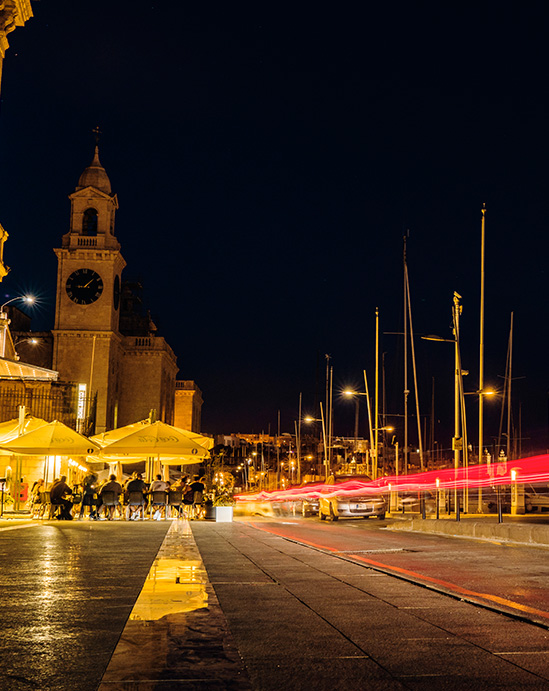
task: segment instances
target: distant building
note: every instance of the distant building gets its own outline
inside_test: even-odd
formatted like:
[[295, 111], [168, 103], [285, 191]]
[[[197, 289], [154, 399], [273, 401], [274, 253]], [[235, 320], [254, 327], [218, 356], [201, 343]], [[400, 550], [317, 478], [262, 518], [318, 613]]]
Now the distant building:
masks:
[[201, 412], [203, 403], [202, 392], [193, 380], [177, 380], [175, 386], [174, 426], [194, 432], [201, 432]]

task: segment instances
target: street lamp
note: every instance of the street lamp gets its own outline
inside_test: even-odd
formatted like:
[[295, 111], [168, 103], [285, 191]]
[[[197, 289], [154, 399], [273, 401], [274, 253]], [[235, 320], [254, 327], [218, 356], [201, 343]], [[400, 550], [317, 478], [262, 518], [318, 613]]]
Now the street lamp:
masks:
[[302, 420], [307, 423], [318, 422], [322, 422], [322, 428], [324, 451], [325, 477], [327, 480], [329, 473], [329, 462], [327, 452], [326, 429], [323, 410], [322, 403], [320, 403], [320, 407], [321, 417], [320, 419], [313, 418], [309, 416], [306, 417]]
[[[454, 291], [452, 311], [453, 321], [453, 339], [448, 339], [433, 335], [422, 336], [422, 340], [454, 343], [455, 366], [454, 377], [454, 437], [453, 441], [454, 457], [454, 465], [457, 478], [457, 471], [459, 467], [460, 459], [460, 452], [463, 447], [464, 454], [464, 466], [467, 466], [467, 445], [460, 436], [461, 421], [464, 411], [461, 407], [463, 390], [463, 382], [462, 378], [464, 373], [461, 367], [461, 359], [459, 341], [459, 318], [462, 311], [462, 307], [460, 303], [461, 296]], [[460, 521], [460, 509], [458, 493], [456, 485], [455, 493], [456, 515], [456, 520]], [[466, 439], [466, 428], [465, 419], [463, 425], [464, 435]]]
[[8, 315], [5, 311], [5, 306], [17, 300], [22, 300], [28, 304], [32, 304], [34, 301], [34, 297], [30, 296], [17, 296], [6, 301], [0, 308], [0, 356], [4, 358], [6, 351], [6, 333], [9, 323]]
[[[370, 443], [370, 449], [374, 451], [374, 429], [372, 423], [370, 400], [366, 375], [366, 370], [363, 371], [366, 391], [366, 393], [351, 390], [347, 390], [342, 393], [347, 396], [365, 396], [367, 405], [368, 416]], [[358, 417], [358, 398], [356, 401], [357, 405], [357, 409], [356, 414]], [[357, 420], [355, 420], [355, 427], [357, 427]]]
[[21, 300], [27, 303], [28, 304], [33, 304], [35, 300], [36, 299], [32, 296], [17, 296], [7, 300], [5, 303], [4, 302], [0, 308], [0, 313], [5, 313], [5, 306], [17, 300]]
[[[19, 339], [13, 343], [14, 350], [19, 344], [26, 342], [33, 346], [38, 344], [39, 343], [38, 339], [30, 337], [26, 337], [28, 338], [23, 338]], [[19, 360], [20, 356], [16, 351], [15, 356], [15, 360]]]

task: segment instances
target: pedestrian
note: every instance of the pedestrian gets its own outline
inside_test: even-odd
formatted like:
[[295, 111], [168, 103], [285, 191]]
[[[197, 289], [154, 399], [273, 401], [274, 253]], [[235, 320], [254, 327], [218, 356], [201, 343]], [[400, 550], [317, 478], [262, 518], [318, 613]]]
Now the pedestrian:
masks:
[[73, 504], [71, 500], [66, 498], [72, 494], [72, 490], [66, 482], [66, 476], [61, 476], [61, 478], [51, 486], [50, 493], [50, 501], [52, 506], [57, 506], [61, 507], [58, 519], [63, 520], [73, 520], [72, 512], [71, 514]]
[[83, 494], [79, 517], [79, 520], [84, 517], [86, 507], [88, 507], [90, 520], [98, 520], [99, 516], [98, 511], [101, 501], [98, 494], [97, 477], [94, 473], [90, 472], [84, 477], [83, 484]]
[[190, 489], [193, 493], [193, 497], [191, 519], [196, 519], [201, 517], [202, 511], [205, 488], [204, 479], [195, 474], [193, 483], [190, 484]]
[[36, 511], [40, 511], [42, 504], [42, 493], [45, 489], [44, 482], [43, 478], [35, 481], [32, 487], [31, 492], [31, 513], [34, 517]]
[[192, 509], [194, 496], [194, 492], [191, 488], [191, 484], [189, 478], [189, 476], [185, 476], [181, 481], [181, 485], [183, 506], [183, 516], [188, 519], [192, 519]]

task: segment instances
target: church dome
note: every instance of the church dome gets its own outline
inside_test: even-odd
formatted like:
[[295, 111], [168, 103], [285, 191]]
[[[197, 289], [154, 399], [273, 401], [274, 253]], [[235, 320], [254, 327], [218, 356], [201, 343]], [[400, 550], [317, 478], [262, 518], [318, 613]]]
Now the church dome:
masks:
[[96, 146], [93, 161], [83, 172], [79, 178], [78, 187], [81, 188], [92, 186], [99, 190], [108, 194], [111, 194], [111, 186], [109, 178], [105, 170], [100, 163], [98, 152], [98, 146]]

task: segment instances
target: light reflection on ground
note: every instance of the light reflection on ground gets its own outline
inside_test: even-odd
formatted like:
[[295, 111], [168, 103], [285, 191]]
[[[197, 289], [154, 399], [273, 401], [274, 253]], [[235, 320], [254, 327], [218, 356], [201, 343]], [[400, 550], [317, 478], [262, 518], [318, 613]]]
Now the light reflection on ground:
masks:
[[146, 581], [130, 615], [129, 619], [136, 621], [150, 621], [157, 620], [169, 614], [178, 614], [191, 612], [208, 606], [208, 596], [206, 591], [207, 575], [201, 560], [192, 556], [183, 546], [184, 540], [190, 536], [190, 529], [187, 521], [175, 521], [149, 572]]
[[207, 606], [208, 598], [205, 587], [205, 573], [200, 561], [187, 561], [176, 558], [157, 558], [152, 566], [139, 597], [130, 615], [130, 620], [144, 620], [149, 621], [159, 619], [165, 615], [190, 612]]

